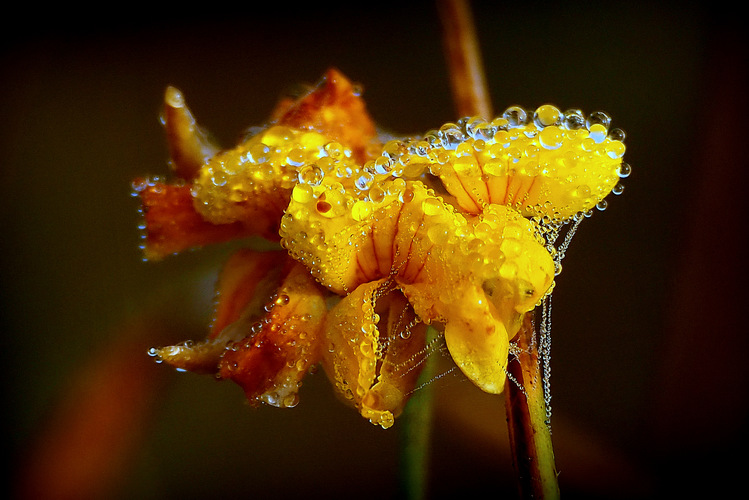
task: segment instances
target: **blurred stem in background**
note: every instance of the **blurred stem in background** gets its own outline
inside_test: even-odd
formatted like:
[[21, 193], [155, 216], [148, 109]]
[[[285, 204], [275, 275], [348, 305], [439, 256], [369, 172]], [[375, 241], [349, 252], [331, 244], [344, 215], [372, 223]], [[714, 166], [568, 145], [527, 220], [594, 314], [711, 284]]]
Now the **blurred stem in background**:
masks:
[[[416, 386], [416, 391], [410, 400], [400, 418], [400, 437], [401, 441], [400, 460], [401, 488], [406, 498], [415, 500], [427, 498], [428, 494], [429, 471], [430, 467], [431, 437], [434, 408], [434, 391], [431, 383], [437, 375], [438, 356], [433, 353], [426, 358], [424, 367]], [[430, 327], [427, 331], [427, 346], [438, 336], [438, 332]]]

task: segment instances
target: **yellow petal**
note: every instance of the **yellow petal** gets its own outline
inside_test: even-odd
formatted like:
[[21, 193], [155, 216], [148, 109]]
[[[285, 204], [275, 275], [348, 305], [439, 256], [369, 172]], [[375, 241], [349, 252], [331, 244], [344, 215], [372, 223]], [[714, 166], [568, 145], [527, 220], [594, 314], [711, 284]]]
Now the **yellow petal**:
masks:
[[481, 289], [467, 287], [461, 290], [460, 298], [448, 306], [444, 312], [446, 320], [445, 331], [445, 340], [449, 351], [456, 364], [471, 381], [485, 392], [497, 394], [502, 392], [506, 377], [505, 369], [508, 361], [509, 340], [503, 323], [497, 319], [492, 306]]
[[387, 429], [402, 411], [415, 385], [422, 366], [425, 343], [425, 325], [418, 323], [413, 312], [401, 292], [395, 288], [392, 281], [381, 280], [361, 285], [349, 295], [345, 297], [329, 312], [325, 328], [325, 343], [322, 356], [322, 362], [327, 374], [343, 398], [355, 406], [363, 416], [375, 424]]
[[446, 124], [423, 139], [406, 143], [393, 160], [400, 164], [423, 165], [439, 178], [461, 208], [470, 213], [479, 214], [490, 204], [508, 205], [519, 210], [526, 216], [547, 216], [557, 220], [567, 220], [579, 213], [590, 210], [612, 191], [618, 182], [625, 147], [622, 141], [623, 135], [619, 130], [609, 130], [609, 118], [603, 113], [591, 113], [586, 126], [585, 119], [579, 112], [565, 115], [547, 104], [533, 114], [519, 108], [512, 108], [505, 114], [511, 119], [501, 118], [490, 123], [474, 118], [455, 124]]

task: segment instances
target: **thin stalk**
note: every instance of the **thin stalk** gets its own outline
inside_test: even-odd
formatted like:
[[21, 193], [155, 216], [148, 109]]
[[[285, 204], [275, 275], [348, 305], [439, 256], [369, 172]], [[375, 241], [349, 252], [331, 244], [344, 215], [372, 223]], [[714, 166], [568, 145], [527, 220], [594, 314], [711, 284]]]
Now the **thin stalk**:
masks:
[[550, 429], [547, 420], [546, 404], [543, 384], [541, 360], [539, 354], [539, 340], [536, 336], [532, 311], [525, 315], [523, 325], [517, 337], [517, 359], [510, 362], [508, 366], [509, 377], [505, 387], [507, 417], [511, 449], [519, 486], [521, 498], [547, 499], [555, 499], [560, 497]]
[[[400, 451], [401, 488], [408, 500], [421, 500], [427, 497], [427, 493], [429, 478], [429, 459], [431, 448], [431, 434], [433, 414], [434, 387], [429, 383], [437, 374], [438, 356], [431, 354], [427, 358], [417, 383], [418, 390], [412, 396], [399, 420], [401, 424], [400, 431], [401, 446]], [[430, 326], [427, 331], [427, 344], [439, 334]]]
[[485, 78], [485, 74], [472, 13], [467, 0], [436, 0], [443, 29], [443, 40], [455, 107], [459, 117], [478, 115], [489, 121], [492, 117], [492, 108]]

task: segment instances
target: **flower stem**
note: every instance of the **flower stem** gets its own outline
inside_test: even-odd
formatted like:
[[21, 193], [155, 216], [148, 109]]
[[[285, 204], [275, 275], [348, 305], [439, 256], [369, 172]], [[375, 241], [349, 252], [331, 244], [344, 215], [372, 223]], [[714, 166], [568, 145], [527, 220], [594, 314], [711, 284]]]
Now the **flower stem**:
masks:
[[492, 119], [491, 101], [485, 79], [485, 74], [472, 13], [467, 0], [436, 0], [443, 29], [443, 41], [456, 111], [460, 117], [478, 115], [488, 120]]
[[508, 372], [514, 381], [508, 378], [505, 388], [507, 417], [512, 454], [518, 480], [521, 498], [547, 499], [556, 499], [560, 496], [551, 437], [551, 431], [547, 421], [546, 402], [544, 396], [541, 365], [538, 348], [539, 344], [533, 322], [533, 312], [528, 312], [525, 317], [517, 339], [517, 359], [509, 363]]
[[[412, 396], [399, 420], [401, 424], [400, 431], [401, 444], [400, 449], [400, 466], [401, 488], [406, 498], [410, 500], [421, 500], [427, 497], [429, 461], [430, 451], [434, 392], [433, 387], [429, 382], [436, 376], [438, 357], [430, 354], [425, 361], [425, 365], [416, 385], [418, 389]], [[427, 343], [434, 339], [438, 333], [430, 326], [427, 331]]]

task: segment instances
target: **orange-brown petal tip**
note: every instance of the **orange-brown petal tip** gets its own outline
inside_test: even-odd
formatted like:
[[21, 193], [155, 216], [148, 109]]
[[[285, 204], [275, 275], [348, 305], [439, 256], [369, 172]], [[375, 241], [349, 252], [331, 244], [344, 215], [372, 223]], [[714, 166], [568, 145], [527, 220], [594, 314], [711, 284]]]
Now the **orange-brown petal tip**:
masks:
[[195, 210], [189, 186], [181, 184], [169, 184], [147, 179], [136, 179], [133, 183], [134, 195], [140, 197], [143, 220], [142, 247], [145, 260], [156, 260], [189, 249], [226, 241], [246, 236], [246, 229], [238, 223], [218, 225], [208, 222]]

